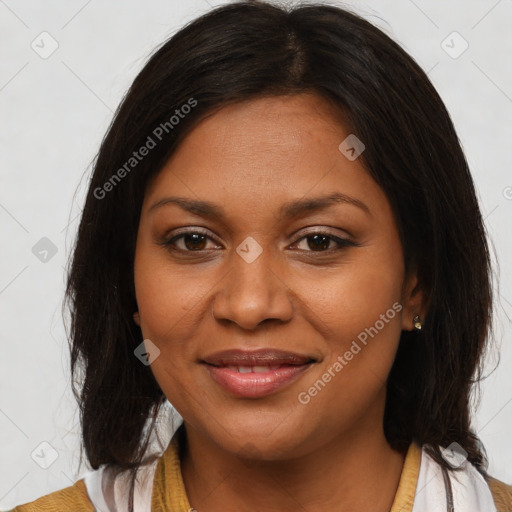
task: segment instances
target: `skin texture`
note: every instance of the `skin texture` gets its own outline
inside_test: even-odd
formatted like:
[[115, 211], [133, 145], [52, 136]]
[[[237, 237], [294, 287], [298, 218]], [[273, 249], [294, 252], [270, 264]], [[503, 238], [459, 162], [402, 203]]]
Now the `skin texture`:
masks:
[[[198, 123], [147, 189], [140, 220], [134, 269], [138, 312], [133, 316], [145, 339], [150, 339], [161, 352], [150, 366], [163, 392], [184, 418], [188, 444], [182, 462], [182, 472], [190, 504], [200, 512], [261, 510], [274, 511], [387, 511], [392, 506], [405, 456], [392, 450], [384, 437], [383, 422], [386, 380], [394, 359], [402, 329], [413, 330], [413, 315], [424, 313], [415, 275], [406, 279], [400, 239], [389, 201], [358, 160], [349, 161], [337, 147], [351, 133], [327, 101], [313, 94], [261, 98], [225, 107]], [[254, 399], [233, 397], [217, 384], [198, 361], [213, 352], [233, 348], [254, 349], [267, 347], [278, 348], [314, 357], [316, 361], [301, 377], [272, 395]], [[397, 302], [403, 308], [393, 317], [307, 404], [300, 403], [297, 396], [312, 386], [343, 355], [362, 331], [374, 325]], [[336, 191], [364, 202], [369, 211], [349, 203], [337, 203], [319, 211], [280, 219], [278, 210], [286, 202], [330, 194]], [[192, 214], [171, 203], [149, 210], [153, 204], [171, 195], [214, 202], [225, 210], [225, 220]], [[263, 250], [257, 259], [248, 264], [235, 250], [250, 235]], [[180, 238], [173, 243], [182, 253], [162, 244], [186, 228], [204, 231], [211, 238]], [[337, 247], [336, 241], [328, 238], [319, 250], [310, 236], [314, 232], [349, 240], [359, 245]]]

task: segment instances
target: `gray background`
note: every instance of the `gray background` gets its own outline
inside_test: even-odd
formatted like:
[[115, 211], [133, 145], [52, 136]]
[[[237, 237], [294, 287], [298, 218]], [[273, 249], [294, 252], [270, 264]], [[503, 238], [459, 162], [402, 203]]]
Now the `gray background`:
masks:
[[[78, 470], [79, 436], [76, 407], [69, 388], [68, 350], [61, 312], [65, 264], [74, 238], [91, 163], [119, 100], [153, 49], [189, 20], [224, 2], [161, 0], [70, 1], [0, 0], [0, 82], [1, 156], [0, 223], [3, 242], [0, 253], [1, 351], [0, 366], [0, 509], [9, 508], [74, 483], [88, 468]], [[473, 172], [487, 226], [501, 269], [496, 268], [500, 288], [496, 291], [495, 344], [490, 352], [480, 406], [476, 409], [474, 425], [489, 453], [491, 475], [512, 483], [512, 349], [512, 275], [509, 263], [512, 258], [512, 176], [511, 172], [512, 110], [512, 0], [417, 0], [345, 2], [352, 11], [359, 12], [400, 43], [428, 73], [450, 111]], [[501, 363], [493, 373], [498, 357], [501, 347]]]

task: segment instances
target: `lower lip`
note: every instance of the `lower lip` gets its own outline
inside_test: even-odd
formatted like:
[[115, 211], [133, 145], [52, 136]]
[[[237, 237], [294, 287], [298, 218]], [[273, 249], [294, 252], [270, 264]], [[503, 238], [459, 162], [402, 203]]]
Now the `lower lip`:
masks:
[[269, 395], [294, 381], [308, 369], [312, 363], [301, 365], [285, 365], [277, 369], [259, 373], [254, 372], [248, 373], [243, 373], [224, 367], [218, 367], [207, 364], [205, 365], [214, 381], [227, 391], [236, 396], [246, 398], [258, 398]]

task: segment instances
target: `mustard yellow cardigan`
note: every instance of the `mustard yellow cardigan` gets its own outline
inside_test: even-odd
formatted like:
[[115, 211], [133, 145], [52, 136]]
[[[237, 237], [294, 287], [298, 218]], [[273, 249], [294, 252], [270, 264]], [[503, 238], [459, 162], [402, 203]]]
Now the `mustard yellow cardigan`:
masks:
[[[191, 508], [186, 493], [181, 473], [179, 454], [178, 436], [173, 436], [168, 448], [162, 455], [157, 464], [154, 479], [151, 508], [152, 512], [189, 512]], [[18, 506], [10, 512], [94, 512], [94, 508], [89, 499], [84, 481], [80, 479], [72, 486], [42, 497], [30, 503]], [[411, 443], [406, 456], [399, 484], [392, 507], [391, 512], [411, 512], [413, 505], [421, 458], [421, 449], [417, 444]], [[489, 476], [488, 482], [498, 512], [512, 512], [512, 487]]]

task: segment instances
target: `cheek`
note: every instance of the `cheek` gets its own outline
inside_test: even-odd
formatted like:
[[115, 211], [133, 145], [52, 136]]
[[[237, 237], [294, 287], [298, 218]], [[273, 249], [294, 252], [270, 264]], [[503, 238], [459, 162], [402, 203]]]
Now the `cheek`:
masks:
[[[401, 260], [392, 249], [382, 251], [373, 246], [358, 249], [343, 261], [342, 265], [332, 269], [328, 273], [324, 270], [306, 273], [297, 273], [294, 279], [294, 291], [313, 313], [310, 317], [310, 321], [315, 321], [334, 351], [344, 351], [346, 344], [377, 322], [377, 328], [394, 338], [400, 333], [400, 314], [399, 314], [403, 276]], [[386, 323], [383, 330], [382, 322]]]
[[193, 288], [180, 286], [179, 277], [177, 270], [161, 261], [160, 251], [138, 246], [135, 260], [134, 273], [136, 296], [141, 323], [142, 338], [151, 340], [160, 350], [159, 356], [152, 362], [151, 369], [156, 379], [163, 391], [167, 395], [167, 389], [176, 387], [178, 383], [174, 376], [186, 375], [187, 352], [190, 348], [183, 335], [184, 329], [188, 331], [190, 311], [197, 298]]
[[182, 279], [175, 270], [164, 265], [156, 265], [148, 259], [140, 258], [140, 272], [136, 270], [136, 283], [137, 301], [141, 318], [141, 328], [144, 339], [150, 339], [160, 350], [159, 356], [151, 363], [151, 370], [157, 382], [169, 401], [183, 414], [190, 415], [185, 412], [193, 409], [198, 397], [196, 392], [192, 394], [190, 390], [196, 389], [191, 370], [195, 357], [194, 346], [189, 340], [193, 337], [198, 325], [197, 314], [204, 291], [193, 286], [183, 286]]
[[[317, 318], [318, 330], [322, 329], [326, 345], [326, 356], [317, 372], [307, 381], [303, 390], [308, 396], [303, 395], [303, 400], [307, 401], [308, 397], [319, 407], [329, 407], [332, 401], [345, 400], [344, 411], [356, 414], [368, 405], [384, 385], [394, 360], [401, 333], [401, 294], [403, 271], [400, 247], [390, 243], [382, 249], [377, 245], [360, 249], [354, 257], [320, 281], [305, 283], [300, 293], [314, 314], [310, 318]], [[346, 414], [340, 410], [339, 414]]]
[[161, 343], [170, 338], [180, 339], [180, 332], [189, 330], [193, 324], [192, 319], [199, 311], [211, 286], [207, 278], [209, 272], [199, 272], [197, 268], [187, 268], [169, 263], [169, 259], [164, 249], [151, 247], [142, 244], [136, 255], [135, 264], [135, 285], [137, 302], [141, 319], [141, 327], [145, 337], [153, 338]]

